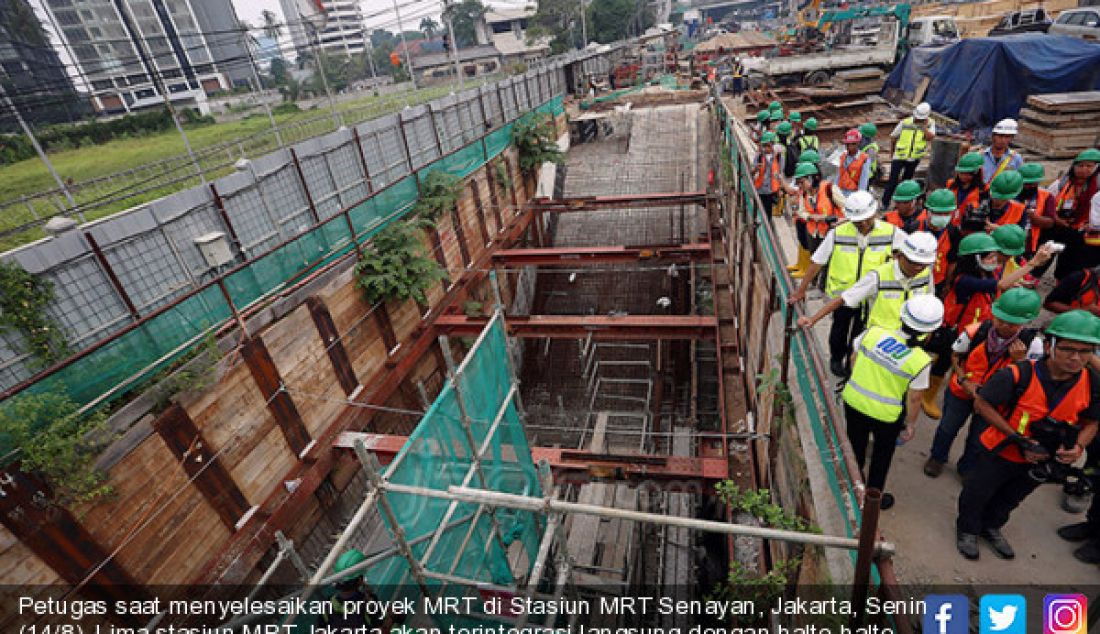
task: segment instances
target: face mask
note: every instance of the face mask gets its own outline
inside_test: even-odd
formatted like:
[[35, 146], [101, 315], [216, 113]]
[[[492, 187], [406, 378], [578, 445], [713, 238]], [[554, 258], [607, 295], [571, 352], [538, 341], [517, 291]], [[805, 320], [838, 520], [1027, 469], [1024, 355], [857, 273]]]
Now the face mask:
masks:
[[947, 226], [950, 222], [951, 216], [948, 214], [930, 214], [930, 224], [937, 229], [941, 229]]
[[990, 272], [994, 271], [999, 267], [999, 263], [995, 261], [991, 262], [987, 262], [979, 255], [974, 256], [978, 259], [978, 264], [980, 268], [984, 271]]

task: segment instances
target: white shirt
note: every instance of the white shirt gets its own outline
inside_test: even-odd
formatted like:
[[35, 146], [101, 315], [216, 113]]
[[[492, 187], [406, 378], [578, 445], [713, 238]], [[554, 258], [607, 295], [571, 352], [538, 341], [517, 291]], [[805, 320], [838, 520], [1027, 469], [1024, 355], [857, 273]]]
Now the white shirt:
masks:
[[1093, 230], [1100, 230], [1100, 190], [1091, 199], [1089, 219], [1089, 228]]
[[[864, 302], [875, 297], [879, 290], [879, 277], [875, 271], [869, 271], [851, 287], [839, 294], [847, 307], [855, 308]], [[895, 278], [907, 288], [914, 278], [906, 277], [900, 268], [897, 260], [892, 260]], [[931, 293], [933, 284], [928, 284], [922, 289], [918, 289], [917, 293]]]
[[[828, 263], [833, 251], [835, 244], [835, 227], [829, 230], [826, 236], [810, 258], [812, 262], [823, 266]], [[899, 229], [895, 228], [892, 244], [892, 250], [899, 250], [907, 238], [907, 233]], [[868, 236], [857, 231], [856, 235], [859, 248], [864, 249], [867, 247]], [[876, 220], [876, 223], [883, 223], [886, 221]]]
[[[909, 385], [909, 389], [914, 390], [925, 390], [929, 388], [930, 384], [930, 375], [931, 363], [929, 363], [918, 374]], [[861, 342], [867, 331], [863, 331], [853, 341], [852, 345], [854, 350], [858, 350]], [[903, 333], [896, 333], [897, 337], [902, 340], [906, 339]]]

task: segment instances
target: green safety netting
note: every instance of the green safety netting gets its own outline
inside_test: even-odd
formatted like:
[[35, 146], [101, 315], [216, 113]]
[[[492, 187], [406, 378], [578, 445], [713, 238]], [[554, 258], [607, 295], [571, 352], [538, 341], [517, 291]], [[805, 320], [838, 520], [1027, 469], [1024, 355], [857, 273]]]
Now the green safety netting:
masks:
[[[127, 387], [98, 402], [101, 406], [139, 387], [158, 371], [174, 362], [200, 342], [205, 332], [229, 319], [233, 313], [216, 285], [194, 293], [172, 308], [27, 388], [28, 393], [65, 393], [79, 406], [92, 403], [127, 379], [136, 376]], [[342, 215], [338, 215], [226, 277], [225, 285], [238, 311], [353, 249], [350, 231]], [[350, 210], [349, 214], [359, 241], [368, 239], [392, 221], [403, 217], [415, 205], [418, 195], [416, 176], [410, 174], [382, 189]], [[479, 139], [421, 169], [421, 174], [438, 168], [461, 176], [466, 176], [506, 149], [511, 143], [512, 123], [486, 134], [485, 145]], [[563, 96], [557, 96], [534, 109], [556, 115], [564, 112]], [[0, 437], [0, 451], [10, 446]]]
[[[541, 498], [542, 492], [515, 400], [508, 395], [514, 380], [501, 317], [492, 320], [458, 370], [457, 387], [449, 380], [391, 465], [387, 479], [392, 483], [442, 490], [452, 486], [465, 486]], [[522, 550], [523, 556], [518, 558], [524, 576], [533, 565], [546, 519], [537, 513], [500, 508], [494, 512], [500, 531], [496, 532], [489, 512], [477, 514], [477, 505], [404, 493], [386, 492], [405, 539], [412, 541], [435, 532], [442, 526], [439, 536], [413, 545], [410, 549], [426, 570], [501, 585], [513, 584], [515, 580], [506, 550]], [[399, 593], [415, 594], [407, 560], [396, 555], [369, 570], [366, 577], [384, 599]], [[488, 442], [487, 450], [481, 462], [481, 475], [470, 472], [477, 448]], [[458, 399], [460, 392], [475, 447], [468, 440]], [[457, 586], [447, 591], [461, 594], [467, 590]], [[438, 582], [429, 580], [428, 587], [438, 588]], [[501, 411], [500, 422], [491, 429]], [[395, 527], [386, 522], [392, 534]]]

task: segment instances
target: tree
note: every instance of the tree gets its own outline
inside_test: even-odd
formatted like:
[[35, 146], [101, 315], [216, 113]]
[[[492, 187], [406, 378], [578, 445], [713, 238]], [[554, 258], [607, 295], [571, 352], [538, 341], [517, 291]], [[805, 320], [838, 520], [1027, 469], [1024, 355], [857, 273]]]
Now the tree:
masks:
[[289, 78], [288, 64], [286, 60], [281, 57], [276, 57], [271, 60], [270, 73], [272, 80], [276, 86], [283, 86], [287, 85]]
[[528, 44], [538, 38], [551, 37], [551, 53], [557, 54], [582, 46], [582, 30], [579, 23], [582, 17], [583, 5], [582, 0], [540, 0], [537, 11], [531, 21], [531, 25], [527, 31]]
[[426, 16], [420, 21], [419, 26], [420, 30], [424, 33], [427, 39], [433, 39], [439, 30], [439, 24], [430, 16]]
[[588, 9], [588, 26], [590, 37], [596, 41], [606, 43], [625, 38], [642, 33], [647, 28], [653, 25], [653, 16], [646, 3], [636, 0], [593, 0]]
[[445, 10], [443, 16], [445, 21], [450, 20], [457, 43], [457, 48], [474, 45], [477, 41], [477, 25], [488, 9], [478, 0], [463, 0], [454, 4], [449, 5]]

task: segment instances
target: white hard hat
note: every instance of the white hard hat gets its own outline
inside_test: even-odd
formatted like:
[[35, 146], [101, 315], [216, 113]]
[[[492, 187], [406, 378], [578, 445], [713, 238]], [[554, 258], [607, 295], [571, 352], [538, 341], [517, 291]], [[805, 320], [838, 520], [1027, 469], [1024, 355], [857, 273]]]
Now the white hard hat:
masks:
[[901, 247], [901, 251], [911, 262], [922, 264], [931, 264], [936, 260], [937, 252], [938, 242], [935, 236], [928, 232], [920, 231], [907, 236]]
[[860, 190], [852, 193], [845, 198], [844, 211], [846, 219], [856, 222], [870, 218], [876, 214], [878, 210], [878, 202], [870, 192]]
[[1018, 134], [1018, 125], [1015, 119], [1007, 118], [998, 122], [992, 129], [993, 134], [1014, 135]]
[[931, 106], [926, 102], [922, 102], [914, 108], [913, 114], [914, 118], [919, 119], [926, 119], [930, 116], [931, 112]]
[[901, 312], [901, 319], [904, 324], [919, 332], [931, 332], [939, 328], [943, 321], [944, 315], [944, 307], [942, 301], [934, 295], [928, 294], [920, 294], [912, 297], [904, 303]]

